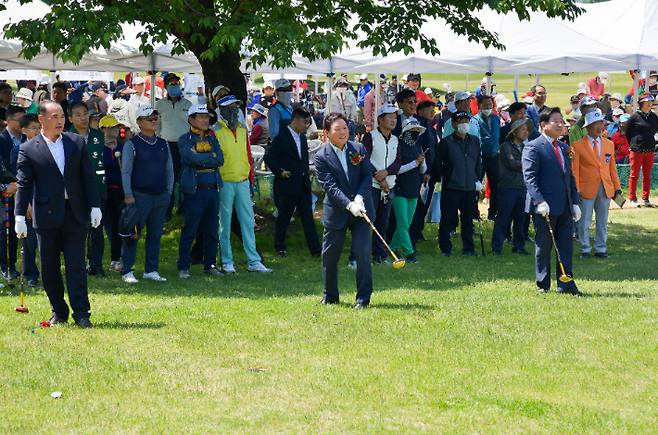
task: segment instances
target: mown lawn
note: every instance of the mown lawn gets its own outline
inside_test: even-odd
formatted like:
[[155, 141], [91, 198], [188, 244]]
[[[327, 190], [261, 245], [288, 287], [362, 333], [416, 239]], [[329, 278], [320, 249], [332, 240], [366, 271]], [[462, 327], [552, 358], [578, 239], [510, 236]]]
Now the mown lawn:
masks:
[[[343, 266], [339, 280], [344, 290], [341, 306], [320, 306], [322, 286], [319, 261], [308, 256], [299, 224], [294, 224], [288, 259], [274, 258], [269, 225], [257, 237], [274, 274], [256, 276], [245, 271], [243, 254], [237, 246], [239, 274], [212, 280], [193, 268], [193, 278], [183, 282], [176, 277], [177, 231], [169, 232], [164, 242], [161, 271], [170, 281], [161, 285], [143, 282], [135, 286], [124, 285], [117, 275], [89, 281], [95, 329], [85, 331], [73, 326], [41, 328], [36, 325], [50, 316], [44, 291], [28, 294], [29, 315], [16, 314], [16, 290], [0, 289], [0, 433], [71, 432], [100, 433], [316, 432], [581, 433], [655, 433], [658, 426], [658, 209], [611, 210], [609, 260], [575, 260], [575, 276], [586, 297], [535, 294], [532, 258], [519, 258], [506, 251], [504, 257], [446, 258], [438, 256], [435, 225], [427, 226], [417, 264], [398, 272], [384, 266], [374, 268], [375, 292], [370, 310], [352, 310], [354, 273]], [[50, 398], [52, 391], [62, 391], [61, 399]]]

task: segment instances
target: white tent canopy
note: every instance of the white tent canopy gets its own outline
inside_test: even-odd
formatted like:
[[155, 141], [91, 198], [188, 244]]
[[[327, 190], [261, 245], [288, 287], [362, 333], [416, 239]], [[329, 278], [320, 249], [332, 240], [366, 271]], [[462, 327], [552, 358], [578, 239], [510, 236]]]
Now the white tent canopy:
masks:
[[[547, 18], [543, 13], [533, 13], [529, 21], [520, 21], [514, 13], [499, 15], [486, 8], [477, 13], [485, 28], [498, 34], [500, 40], [507, 48], [503, 51], [486, 47], [454, 33], [445, 22], [438, 20], [424, 24], [423, 32], [438, 41], [441, 54], [437, 57], [426, 54], [415, 42], [413, 53], [406, 55], [399, 53], [381, 57], [373, 56], [372, 51], [357, 49], [355, 40], [348, 43], [348, 48], [326, 60], [310, 61], [301, 57], [293, 57], [296, 65], [290, 68], [278, 69], [265, 65], [250, 70], [243, 61], [243, 72], [309, 74], [319, 75], [331, 72], [357, 73], [362, 72], [437, 72], [558, 73], [580, 71], [638, 69], [658, 68], [658, 0], [612, 0], [607, 2], [584, 6], [587, 12], [573, 22]], [[136, 25], [124, 25], [124, 39], [107, 50], [95, 50], [85, 55], [78, 65], [64, 62], [45, 50], [29, 62], [20, 56], [21, 45], [16, 41], [0, 39], [0, 69], [75, 70], [98, 71], [130, 71], [161, 70], [187, 72], [202, 72], [199, 63], [194, 54], [172, 55], [170, 47], [165, 45], [156, 48], [152, 54], [146, 56], [139, 52], [137, 34], [142, 28]], [[6, 5], [8, 9], [0, 14], [0, 27], [10, 22], [42, 16], [50, 10], [48, 5], [38, 0], [22, 6], [17, 0], [9, 0]]]

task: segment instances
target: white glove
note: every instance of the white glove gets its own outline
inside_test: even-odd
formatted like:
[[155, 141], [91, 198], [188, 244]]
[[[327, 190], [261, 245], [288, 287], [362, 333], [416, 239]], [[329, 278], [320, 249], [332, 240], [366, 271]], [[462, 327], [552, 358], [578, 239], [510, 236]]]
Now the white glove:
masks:
[[580, 207], [577, 205], [573, 205], [572, 208], [573, 215], [573, 219], [576, 223], [577, 222], [581, 219], [582, 213]]
[[476, 181], [475, 184], [475, 188], [477, 192], [482, 192], [484, 188], [483, 183], [479, 181]]
[[358, 194], [355, 197], [354, 202], [358, 204], [363, 208], [365, 209], [364, 202], [362, 195]]
[[536, 213], [537, 213], [543, 216], [548, 216], [550, 212], [550, 208], [547, 202], [544, 201], [537, 205], [536, 209]]
[[97, 207], [92, 207], [90, 215], [91, 225], [93, 228], [97, 228], [100, 224], [102, 219], [102, 214], [101, 209]]
[[348, 204], [347, 209], [349, 211], [356, 217], [361, 217], [365, 209], [363, 205], [359, 204], [355, 201], [353, 201]]
[[22, 238], [27, 237], [27, 226], [25, 220], [25, 216], [17, 216], [19, 215], [15, 216], [15, 231], [17, 235], [18, 238]]

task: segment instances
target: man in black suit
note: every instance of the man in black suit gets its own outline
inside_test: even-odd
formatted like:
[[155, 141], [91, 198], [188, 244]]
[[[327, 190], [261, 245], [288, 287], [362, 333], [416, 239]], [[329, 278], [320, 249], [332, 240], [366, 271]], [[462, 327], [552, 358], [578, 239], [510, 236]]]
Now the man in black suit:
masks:
[[309, 250], [312, 256], [319, 256], [321, 252], [313, 217], [310, 180], [309, 175], [308, 146], [305, 134], [311, 122], [311, 115], [304, 109], [298, 108], [293, 111], [290, 124], [279, 132], [265, 156], [265, 162], [275, 176], [274, 185], [274, 198], [278, 212], [275, 229], [275, 248], [278, 254], [283, 257], [287, 256], [285, 241], [286, 232], [292, 216], [296, 208], [302, 223], [305, 236]]
[[18, 187], [15, 212], [16, 218], [15, 230], [19, 238], [28, 235], [25, 219], [28, 203], [32, 205], [33, 225], [37, 233], [40, 247], [43, 285], [52, 307], [51, 325], [68, 322], [69, 308], [64, 299], [64, 288], [60, 268], [60, 253], [64, 254], [68, 294], [75, 322], [84, 329], [92, 326], [89, 320], [90, 312], [85, 265], [85, 243], [89, 222], [94, 228], [100, 226], [101, 218], [100, 201], [84, 138], [76, 134], [63, 133], [66, 119], [62, 106], [52, 101], [44, 101], [39, 106], [39, 120], [42, 126], [42, 133], [20, 146], [17, 167]]

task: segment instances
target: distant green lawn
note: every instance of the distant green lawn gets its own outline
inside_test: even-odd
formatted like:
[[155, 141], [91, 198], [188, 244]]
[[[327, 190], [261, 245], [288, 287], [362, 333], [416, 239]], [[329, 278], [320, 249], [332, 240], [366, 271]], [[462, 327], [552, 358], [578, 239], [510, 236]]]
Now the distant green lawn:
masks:
[[[242, 250], [236, 246], [239, 274], [213, 280], [202, 275], [197, 266], [190, 281], [178, 280], [175, 269], [178, 230], [165, 236], [161, 272], [170, 280], [164, 284], [140, 282], [136, 287], [123, 284], [117, 275], [89, 281], [95, 329], [86, 331], [76, 327], [38, 328], [37, 323], [50, 317], [44, 291], [28, 294], [29, 315], [15, 314], [16, 293], [3, 288], [0, 298], [0, 433], [104, 433], [313, 432], [584, 433], [655, 433], [658, 426], [658, 303], [657, 299], [658, 209], [612, 210], [608, 261], [575, 259], [575, 278], [587, 297], [535, 294], [532, 257], [514, 257], [506, 246], [504, 257], [446, 258], [438, 256], [435, 224], [427, 227], [417, 263], [397, 272], [386, 266], [374, 267], [375, 292], [370, 310], [356, 311], [350, 307], [354, 297], [354, 273], [343, 266], [340, 273], [342, 304], [328, 307], [319, 305], [322, 289], [320, 261], [307, 255], [299, 223], [293, 226], [287, 259], [272, 256], [271, 223], [258, 236], [259, 245], [275, 273], [268, 275], [247, 274]], [[52, 391], [64, 392], [60, 400], [49, 397]], [[144, 263], [139, 259], [137, 271], [140, 278]], [[488, 223], [486, 239], [489, 246], [491, 227]]]

